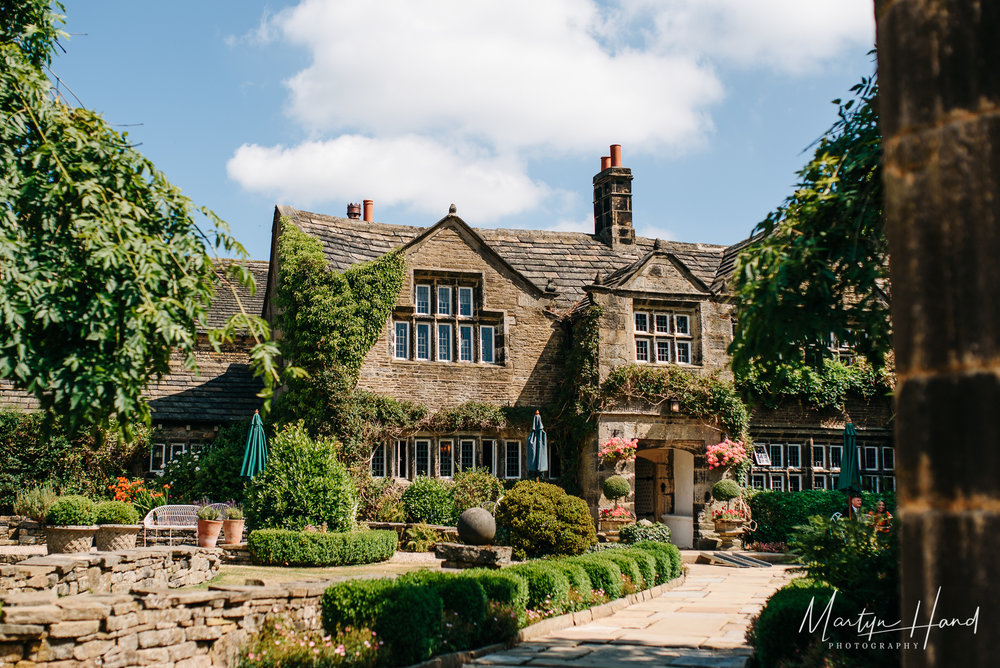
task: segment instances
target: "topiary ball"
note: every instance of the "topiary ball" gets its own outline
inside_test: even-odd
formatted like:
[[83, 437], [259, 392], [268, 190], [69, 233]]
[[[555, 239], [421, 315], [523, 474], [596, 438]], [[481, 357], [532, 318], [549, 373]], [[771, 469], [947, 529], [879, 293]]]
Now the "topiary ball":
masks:
[[46, 515], [46, 523], [55, 526], [85, 526], [94, 524], [94, 502], [85, 496], [79, 495], [70, 495], [59, 498], [49, 509]]
[[601, 486], [605, 497], [613, 501], [622, 498], [627, 497], [631, 491], [631, 487], [628, 481], [623, 477], [619, 475], [613, 475], [606, 479]]
[[722, 479], [713, 486], [712, 491], [712, 495], [716, 500], [725, 502], [741, 496], [742, 492], [741, 486], [735, 481], [731, 479]]
[[95, 510], [95, 519], [94, 523], [100, 525], [135, 525], [139, 524], [140, 520], [139, 514], [131, 503], [119, 501], [106, 501], [96, 505]]
[[462, 512], [457, 523], [457, 528], [459, 536], [466, 545], [486, 545], [490, 543], [496, 534], [496, 523], [491, 513], [480, 507], [472, 507]]

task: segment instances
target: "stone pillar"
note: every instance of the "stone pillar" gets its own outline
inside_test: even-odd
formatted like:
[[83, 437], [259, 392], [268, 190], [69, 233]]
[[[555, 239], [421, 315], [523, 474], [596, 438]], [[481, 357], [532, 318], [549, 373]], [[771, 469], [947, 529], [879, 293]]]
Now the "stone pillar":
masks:
[[[884, 135], [885, 209], [891, 261], [894, 344], [898, 377], [896, 433], [901, 533], [903, 620], [910, 625], [917, 603], [921, 604], [920, 624], [926, 624], [937, 597], [934, 620], [969, 619], [980, 608], [978, 633], [965, 626], [930, 630], [926, 648], [903, 651], [904, 666], [995, 666], [1000, 593], [995, 567], [1000, 545], [1000, 425], [996, 418], [1000, 401], [1000, 46], [1000, 3], [990, 0], [877, 0], [881, 124]], [[914, 635], [922, 647], [926, 631]]]

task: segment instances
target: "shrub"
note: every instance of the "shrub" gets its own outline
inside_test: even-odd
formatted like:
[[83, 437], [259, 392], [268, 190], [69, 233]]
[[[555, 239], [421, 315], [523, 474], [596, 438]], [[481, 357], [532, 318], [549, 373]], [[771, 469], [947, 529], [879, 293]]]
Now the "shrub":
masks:
[[[800, 660], [811, 644], [819, 641], [820, 634], [809, 634], [807, 628], [800, 629], [809, 606], [813, 601], [814, 620], [819, 618], [819, 614], [826, 606], [835, 590], [831, 586], [804, 579], [781, 588], [769, 598], [758, 617], [752, 622], [747, 634], [747, 641], [754, 649], [760, 666], [801, 665]], [[858, 611], [849, 609], [838, 595], [830, 618], [856, 616]], [[833, 640], [843, 632], [830, 624], [828, 640]]]
[[105, 501], [95, 505], [95, 516], [94, 523], [100, 525], [112, 524], [129, 525], [137, 525], [140, 521], [139, 513], [132, 504], [119, 501]]
[[634, 544], [635, 548], [641, 549], [651, 553], [659, 565], [661, 557], [666, 558], [669, 562], [669, 567], [664, 576], [658, 576], [659, 581], [657, 584], [671, 580], [680, 576], [682, 571], [682, 556], [679, 549], [675, 545], [654, 541], [642, 541]]
[[569, 605], [569, 581], [560, 569], [549, 563], [536, 561], [517, 565], [509, 568], [510, 571], [523, 576], [527, 582], [528, 590], [528, 608], [545, 616], [561, 612]]
[[200, 499], [232, 500], [243, 505], [246, 495], [247, 479], [240, 475], [250, 423], [248, 419], [222, 427], [215, 439], [199, 449], [190, 451], [168, 462], [164, 467], [162, 483], [169, 484], [172, 498], [178, 502], [192, 503]]
[[445, 617], [445, 630], [440, 651], [444, 652], [457, 651], [470, 648], [480, 635], [486, 622], [487, 606], [487, 599], [483, 588], [477, 580], [438, 571], [423, 570], [400, 576], [399, 582], [411, 582], [422, 586], [436, 589], [441, 599]]
[[623, 589], [622, 574], [621, 570], [616, 563], [602, 558], [597, 554], [589, 554], [571, 558], [566, 561], [581, 565], [586, 572], [591, 582], [592, 589], [602, 591], [611, 599], [616, 599], [621, 597]]
[[351, 474], [358, 492], [359, 503], [357, 517], [358, 521], [379, 522], [406, 522], [405, 510], [401, 503], [401, 496], [404, 488], [391, 477], [374, 478], [367, 467], [352, 469]]
[[404, 534], [404, 542], [403, 550], [410, 552], [424, 552], [431, 551], [436, 543], [441, 540], [440, 535], [428, 525], [418, 524], [407, 528]]
[[48, 511], [45, 518], [47, 524], [59, 526], [90, 525], [94, 523], [94, 503], [89, 498], [79, 495], [71, 495], [58, 498]]
[[401, 498], [409, 521], [440, 525], [454, 525], [458, 519], [451, 484], [443, 479], [418, 476], [403, 492]]
[[384, 653], [379, 661], [386, 665], [409, 665], [423, 661], [433, 655], [443, 631], [443, 604], [437, 589], [412, 582], [384, 580], [354, 580], [336, 584], [327, 589], [322, 599], [322, 615], [324, 627], [328, 634], [335, 634], [349, 627], [365, 627], [373, 629], [384, 643], [382, 649]]
[[[752, 494], [747, 500], [753, 519], [758, 525], [757, 530], [745, 537], [745, 542], [788, 542], [795, 526], [804, 525], [811, 516], [831, 517], [835, 513], [845, 514], [847, 507], [847, 498], [843, 492], [835, 490], [805, 490], [798, 492], [781, 492], [769, 491]], [[895, 498], [893, 494], [874, 494], [866, 492], [862, 494], [864, 512], [874, 509], [878, 498], [884, 499], [890, 511], [895, 511]]]
[[628, 548], [618, 550], [618, 554], [624, 554], [633, 558], [640, 572], [644, 584], [637, 582], [637, 589], [645, 589], [653, 586], [657, 583], [658, 575], [657, 561], [648, 551], [640, 549]]
[[54, 504], [58, 497], [56, 492], [51, 482], [41, 486], [31, 488], [17, 492], [13, 508], [15, 514], [33, 519], [40, 522], [44, 521], [48, 509]]
[[457, 516], [467, 509], [473, 507], [479, 507], [498, 500], [502, 495], [504, 491], [503, 483], [486, 468], [470, 469], [455, 473], [453, 494]]
[[509, 606], [516, 610], [526, 608], [528, 600], [528, 585], [525, 577], [509, 569], [499, 570], [478, 568], [462, 571], [461, 576], [474, 579], [481, 585], [488, 600], [503, 606]]
[[628, 481], [623, 477], [619, 475], [613, 475], [606, 479], [602, 484], [602, 489], [604, 496], [610, 500], [615, 501], [619, 499], [627, 497], [631, 491], [631, 487]]
[[391, 558], [396, 549], [397, 534], [390, 530], [370, 530], [338, 533], [318, 532], [303, 532], [277, 529], [253, 530], [247, 540], [250, 553], [254, 563], [264, 565], [336, 566], [379, 562]]
[[556, 558], [546, 562], [561, 571], [566, 577], [571, 588], [575, 590], [586, 599], [592, 594], [593, 588], [589, 576], [582, 565], [572, 562], [564, 558]]
[[300, 424], [286, 426], [272, 441], [266, 468], [255, 476], [248, 487], [245, 508], [247, 522], [254, 528], [279, 528], [297, 530], [309, 525], [327, 525], [331, 531], [342, 531], [354, 527], [357, 499], [354, 484], [343, 465], [337, 459], [337, 443], [331, 440], [310, 438]]
[[628, 591], [627, 585], [623, 590], [623, 594], [627, 594], [644, 589], [645, 585], [642, 574], [635, 557], [618, 549], [609, 549], [596, 554], [596, 557], [615, 563], [620, 570], [623, 576], [627, 576], [634, 587], [634, 591]]
[[498, 530], [502, 529], [514, 551], [515, 558], [581, 554], [596, 542], [596, 532], [586, 502], [577, 497], [567, 495], [565, 491], [552, 484], [520, 480], [506, 495], [495, 512]]
[[627, 544], [633, 544], [642, 541], [656, 541], [665, 543], [669, 542], [671, 536], [669, 527], [665, 524], [661, 523], [653, 523], [646, 520], [641, 520], [638, 522], [621, 527], [619, 534], [620, 541]]
[[728, 478], [724, 478], [713, 485], [712, 490], [712, 494], [713, 498], [719, 501], [726, 502], [741, 496], [743, 490], [739, 484], [734, 480]]

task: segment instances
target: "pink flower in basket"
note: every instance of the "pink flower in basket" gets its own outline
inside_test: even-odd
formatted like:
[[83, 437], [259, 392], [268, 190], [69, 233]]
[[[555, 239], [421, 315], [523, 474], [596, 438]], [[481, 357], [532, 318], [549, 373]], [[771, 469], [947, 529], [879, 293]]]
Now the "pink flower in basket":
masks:
[[635, 459], [638, 445], [638, 439], [627, 440], [616, 436], [609, 439], [603, 444], [599, 450], [598, 455], [602, 460], [627, 461]]
[[725, 508], [727, 509], [715, 510], [713, 513], [713, 519], [717, 521], [728, 521], [741, 522], [746, 520], [746, 517], [742, 510], [733, 508]]
[[603, 519], [632, 519], [632, 515], [630, 511], [620, 506], [617, 506], [612, 508], [604, 508], [600, 509], [600, 517]]
[[727, 467], [737, 465], [747, 460], [749, 455], [742, 441], [733, 442], [727, 438], [723, 441], [717, 444], [712, 444], [707, 447], [707, 458], [710, 469], [721, 467]]

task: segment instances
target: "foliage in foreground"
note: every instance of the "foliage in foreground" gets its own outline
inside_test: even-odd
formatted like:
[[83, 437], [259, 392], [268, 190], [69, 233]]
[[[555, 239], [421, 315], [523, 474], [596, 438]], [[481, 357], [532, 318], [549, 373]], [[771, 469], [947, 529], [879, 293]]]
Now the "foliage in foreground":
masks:
[[[62, 32], [62, 17], [51, 10], [49, 0], [21, 0], [0, 13], [0, 195], [0, 376], [33, 394], [50, 415], [58, 415], [70, 434], [109, 424], [108, 416], [117, 416], [119, 427], [126, 432], [133, 423], [149, 423], [150, 411], [142, 393], [154, 375], [168, 373], [171, 355], [180, 353], [193, 368], [198, 327], [206, 327], [208, 310], [217, 285], [235, 293], [234, 283], [253, 287], [252, 274], [238, 262], [216, 267], [205, 246], [246, 256], [245, 250], [229, 235], [227, 225], [206, 209], [201, 210], [210, 223], [206, 233], [192, 218], [192, 203], [129, 142], [94, 111], [69, 106], [45, 75]], [[234, 338], [238, 331], [248, 331], [255, 341], [251, 354], [254, 373], [265, 380], [264, 395], [269, 397], [281, 379], [273, 359], [278, 355], [265, 320], [242, 312], [209, 334], [214, 345]]]
[[[879, 369], [891, 347], [888, 297], [880, 286], [888, 280], [887, 246], [882, 215], [881, 140], [876, 107], [877, 87], [875, 77], [865, 78], [851, 89], [855, 96], [846, 102], [834, 101], [838, 106], [838, 120], [821, 138], [809, 163], [799, 173], [799, 182], [794, 193], [755, 229], [756, 238], [738, 255], [733, 280], [739, 326], [729, 349], [736, 377], [747, 376], [753, 368], [763, 380], [779, 376], [782, 368], [821, 368], [823, 360], [831, 356], [829, 348], [831, 333]], [[774, 336], [774, 323], [781, 323], [782, 336]]]
[[[794, 580], [773, 595], [748, 630], [747, 640], [755, 649], [758, 665], [874, 667], [899, 665], [899, 633], [881, 632], [872, 637], [875, 646], [853, 648], [844, 652], [831, 649], [830, 643], [859, 643], [870, 639], [859, 627], [833, 623], [835, 618], [857, 620], [864, 610], [868, 620], [879, 619], [893, 625], [899, 618], [900, 592], [898, 539], [895, 532], [880, 533], [874, 524], [863, 521], [812, 517], [806, 525], [799, 527], [792, 540], [791, 548], [801, 559], [808, 577]], [[832, 605], [829, 624], [822, 624], [828, 603]]]
[[524, 480], [517, 483], [502, 500], [495, 513], [498, 533], [506, 536], [516, 558], [580, 554], [597, 542], [595, 527], [586, 502], [581, 498], [569, 495], [561, 488], [551, 484]]
[[376, 634], [367, 628], [345, 628], [334, 635], [325, 635], [321, 632], [300, 629], [285, 619], [267, 619], [260, 632], [243, 652], [238, 664], [239, 668], [274, 668], [296, 666], [310, 666], [314, 668], [373, 668], [378, 662], [381, 643]]
[[247, 542], [253, 563], [261, 565], [292, 566], [338, 566], [373, 563], [390, 559], [395, 552], [397, 544], [397, 534], [390, 530], [370, 530], [342, 532], [296, 531], [280, 529], [263, 529], [250, 532]]
[[352, 479], [338, 458], [338, 444], [330, 439], [311, 439], [301, 424], [285, 426], [272, 440], [266, 468], [255, 476], [247, 488], [245, 509], [247, 522], [251, 528], [278, 528], [300, 530], [309, 525], [317, 526], [324, 525], [331, 531], [342, 531], [353, 528], [357, 507], [357, 493]]

